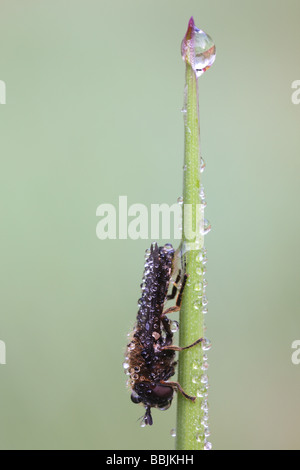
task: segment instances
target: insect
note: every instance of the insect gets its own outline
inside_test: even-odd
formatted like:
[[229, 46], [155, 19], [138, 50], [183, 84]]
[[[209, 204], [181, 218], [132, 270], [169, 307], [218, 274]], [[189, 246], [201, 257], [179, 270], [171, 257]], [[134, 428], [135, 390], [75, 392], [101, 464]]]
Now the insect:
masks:
[[153, 421], [151, 413], [152, 406], [163, 410], [170, 408], [175, 388], [187, 398], [195, 402], [195, 397], [189, 396], [182, 388], [178, 382], [167, 381], [175, 374], [175, 367], [177, 363], [175, 359], [175, 351], [181, 351], [192, 347], [201, 342], [202, 338], [185, 347], [173, 346], [173, 334], [167, 314], [180, 310], [182, 295], [188, 276], [184, 274], [175, 305], [164, 311], [165, 302], [175, 298], [178, 288], [178, 283], [181, 279], [180, 271], [173, 285], [172, 292], [168, 295], [169, 286], [176, 269], [176, 260], [175, 251], [170, 243], [160, 247], [154, 242], [146, 257], [142, 287], [142, 296], [139, 300], [139, 308], [135, 325], [130, 342], [127, 346], [126, 359], [124, 365], [129, 376], [129, 383], [132, 390], [131, 397], [132, 403], [140, 403], [144, 405], [146, 411], [142, 421], [142, 425], [152, 425]]

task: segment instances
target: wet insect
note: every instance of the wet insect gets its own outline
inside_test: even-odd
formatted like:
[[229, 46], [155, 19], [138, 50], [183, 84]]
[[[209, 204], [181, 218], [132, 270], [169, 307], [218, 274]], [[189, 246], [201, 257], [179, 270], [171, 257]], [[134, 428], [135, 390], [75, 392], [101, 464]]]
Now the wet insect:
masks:
[[129, 383], [132, 389], [131, 400], [135, 403], [142, 403], [146, 409], [142, 425], [152, 425], [151, 407], [155, 407], [164, 410], [170, 407], [173, 397], [174, 389], [179, 391], [188, 399], [194, 401], [195, 397], [189, 396], [182, 388], [178, 382], [168, 381], [175, 373], [175, 367], [177, 363], [175, 359], [175, 351], [182, 351], [202, 342], [202, 337], [192, 344], [184, 347], [173, 346], [173, 334], [170, 321], [166, 315], [180, 310], [181, 300], [183, 292], [188, 276], [185, 274], [182, 279], [181, 286], [176, 301], [176, 305], [164, 310], [165, 302], [174, 298], [178, 290], [178, 284], [181, 279], [180, 270], [173, 285], [172, 292], [168, 295], [169, 286], [176, 269], [176, 262], [175, 251], [170, 243], [160, 247], [154, 242], [146, 257], [143, 281], [141, 285], [142, 291], [142, 296], [139, 301], [139, 308], [135, 325], [130, 342], [127, 346], [126, 356], [124, 367], [129, 377]]

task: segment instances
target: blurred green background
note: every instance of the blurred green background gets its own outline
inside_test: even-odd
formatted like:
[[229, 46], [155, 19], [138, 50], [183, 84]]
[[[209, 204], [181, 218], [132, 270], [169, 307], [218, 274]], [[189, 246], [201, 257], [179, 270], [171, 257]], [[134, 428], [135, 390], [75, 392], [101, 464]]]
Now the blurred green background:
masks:
[[205, 241], [208, 252], [208, 296], [207, 335], [214, 345], [209, 354], [211, 440], [214, 449], [300, 449], [300, 366], [291, 364], [292, 341], [300, 338], [299, 299], [299, 139], [300, 107], [291, 103], [291, 83], [300, 78], [299, 1], [259, 0], [196, 0], [133, 1], [73, 0], [2, 0], [0, 10], [0, 77], [7, 85], [7, 105], [0, 105], [1, 291], [0, 339], [6, 342], [8, 364], [0, 366], [0, 448], [5, 449], [171, 449], [175, 446], [169, 430], [175, 426], [176, 405], [166, 412], [154, 412], [154, 427], [141, 429], [137, 420], [144, 411], [130, 402], [122, 366], [127, 337], [136, 316], [145, 251], [151, 240], [99, 240], [96, 236], [96, 208], [103, 203], [117, 204], [119, 195], [128, 195], [128, 204], [174, 203], [182, 193], [183, 121], [180, 111], [183, 103], [184, 68], [179, 49], [191, 14], [197, 25], [213, 37], [218, 50], [215, 64], [200, 80], [200, 109], [202, 152], [207, 165], [203, 178], [208, 203], [206, 214], [214, 228]]

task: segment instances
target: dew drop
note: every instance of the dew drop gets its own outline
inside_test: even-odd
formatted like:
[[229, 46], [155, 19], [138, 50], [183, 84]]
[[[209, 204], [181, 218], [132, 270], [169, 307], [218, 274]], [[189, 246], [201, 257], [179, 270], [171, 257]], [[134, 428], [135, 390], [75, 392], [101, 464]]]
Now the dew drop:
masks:
[[204, 450], [212, 450], [212, 444], [210, 442], [206, 441], [204, 445]]
[[201, 409], [206, 412], [208, 412], [209, 406], [206, 400], [204, 400], [201, 406]]
[[202, 425], [205, 429], [209, 427], [207, 420], [203, 419], [202, 418], [201, 423]]
[[201, 383], [206, 384], [208, 383], [208, 376], [205, 374], [204, 373], [201, 377]]
[[196, 440], [197, 442], [201, 442], [205, 441], [205, 437], [204, 433], [197, 433], [196, 436]]
[[181, 197], [178, 197], [177, 202], [180, 206], [181, 205], [183, 204], [183, 196], [179, 196]]
[[211, 226], [210, 222], [206, 219], [204, 219], [203, 235], [204, 235], [208, 234], [211, 230]]
[[179, 323], [177, 321], [173, 320], [170, 323], [171, 332], [174, 333], [176, 333], [179, 329]]
[[205, 361], [205, 363], [204, 361], [201, 367], [201, 370], [206, 371], [208, 370], [209, 366], [208, 362]]
[[201, 184], [199, 195], [200, 195], [200, 199], [203, 201], [204, 201], [206, 196], [205, 193], [204, 188]]
[[211, 341], [209, 339], [205, 338], [204, 337], [204, 341], [202, 341], [202, 349], [203, 351], [207, 351], [211, 349], [212, 345]]
[[170, 434], [172, 437], [176, 437], [176, 429], [174, 428], [172, 428], [170, 432]]
[[205, 392], [200, 389], [198, 391], [197, 389], [196, 396], [199, 398], [204, 398], [206, 394], [206, 392]]
[[202, 283], [195, 283], [194, 287], [194, 291], [199, 292], [202, 290]]
[[205, 169], [206, 165], [206, 164], [203, 158], [201, 156], [200, 171], [202, 174]]
[[215, 60], [216, 54], [216, 48], [214, 42], [210, 36], [200, 29], [194, 27], [195, 37], [195, 64], [196, 74], [198, 78], [207, 70], [211, 67]]
[[[197, 77], [198, 78], [207, 70], [211, 67], [215, 60], [216, 54], [216, 48], [214, 43], [211, 37], [202, 30], [197, 28], [194, 23], [193, 17], [192, 19], [191, 17], [187, 33], [182, 42], [181, 48], [182, 58], [193, 67]], [[191, 55], [190, 51], [193, 46], [194, 50], [191, 59]]]

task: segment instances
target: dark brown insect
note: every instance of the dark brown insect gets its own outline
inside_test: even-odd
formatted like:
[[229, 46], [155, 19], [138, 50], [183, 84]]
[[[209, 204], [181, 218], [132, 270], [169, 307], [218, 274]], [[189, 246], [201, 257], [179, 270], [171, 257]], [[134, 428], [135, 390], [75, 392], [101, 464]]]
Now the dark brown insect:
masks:
[[187, 274], [183, 277], [181, 287], [176, 301], [176, 305], [164, 310], [165, 301], [175, 298], [177, 291], [177, 284], [181, 278], [179, 273], [169, 296], [168, 291], [172, 276], [175, 271], [175, 251], [170, 243], [160, 247], [154, 242], [146, 258], [142, 289], [142, 296], [139, 301], [139, 308], [131, 342], [127, 345], [126, 359], [124, 365], [128, 372], [130, 385], [132, 389], [131, 400], [135, 403], [142, 403], [146, 410], [143, 420], [143, 424], [152, 426], [151, 408], [167, 409], [171, 404], [173, 397], [174, 389], [178, 390], [188, 399], [194, 401], [196, 397], [191, 397], [185, 393], [179, 383], [167, 380], [175, 374], [175, 351], [182, 351], [202, 342], [202, 337], [187, 347], [180, 347], [172, 345], [173, 335], [170, 321], [166, 315], [179, 310], [184, 287], [187, 279]]

